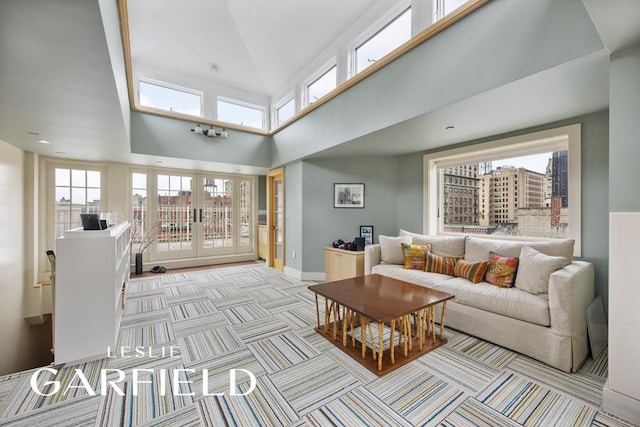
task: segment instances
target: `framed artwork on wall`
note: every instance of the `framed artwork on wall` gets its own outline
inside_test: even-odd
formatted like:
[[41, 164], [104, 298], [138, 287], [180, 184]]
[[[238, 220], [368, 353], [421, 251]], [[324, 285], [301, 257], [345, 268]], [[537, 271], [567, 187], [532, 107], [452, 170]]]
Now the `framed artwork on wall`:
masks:
[[364, 225], [360, 226], [360, 237], [364, 237], [365, 246], [373, 244], [374, 235], [373, 232], [373, 226], [369, 225]]
[[364, 208], [365, 187], [363, 183], [334, 183], [334, 208]]

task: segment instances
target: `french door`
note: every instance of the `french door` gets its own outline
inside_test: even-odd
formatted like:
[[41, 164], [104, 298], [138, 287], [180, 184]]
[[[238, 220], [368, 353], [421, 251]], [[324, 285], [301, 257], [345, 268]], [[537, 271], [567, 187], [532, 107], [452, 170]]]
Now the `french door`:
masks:
[[150, 174], [150, 192], [156, 196], [149, 199], [149, 218], [156, 228], [155, 239], [150, 249], [152, 259], [157, 260], [179, 259], [222, 255], [245, 254], [254, 252], [255, 196], [255, 177], [250, 177], [221, 175], [198, 173], [175, 173], [155, 171]]
[[268, 208], [267, 223], [269, 234], [268, 241], [269, 249], [268, 262], [267, 264], [282, 271], [284, 267], [285, 250], [284, 245], [285, 240], [284, 235], [285, 230], [284, 223], [285, 212], [284, 183], [284, 169], [280, 168], [267, 173], [267, 200]]

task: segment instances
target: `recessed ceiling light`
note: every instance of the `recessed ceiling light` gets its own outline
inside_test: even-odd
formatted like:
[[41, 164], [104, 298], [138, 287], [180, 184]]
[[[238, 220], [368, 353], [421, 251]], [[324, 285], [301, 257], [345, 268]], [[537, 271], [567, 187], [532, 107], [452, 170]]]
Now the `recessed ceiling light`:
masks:
[[445, 127], [446, 130], [450, 130], [455, 128], [455, 126], [451, 125]]
[[41, 140], [36, 141], [43, 144], [49, 144], [52, 142], [45, 140], [41, 139]]
[[218, 69], [216, 64], [212, 63], [210, 66], [210, 70], [212, 73], [216, 73]]

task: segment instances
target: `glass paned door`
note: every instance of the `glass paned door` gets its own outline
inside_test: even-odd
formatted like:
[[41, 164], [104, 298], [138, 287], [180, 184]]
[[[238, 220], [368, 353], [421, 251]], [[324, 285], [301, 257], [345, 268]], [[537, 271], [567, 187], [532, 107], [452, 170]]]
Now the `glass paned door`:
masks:
[[284, 266], [284, 217], [285, 213], [284, 196], [284, 174], [283, 169], [278, 169], [267, 173], [268, 187], [268, 192], [267, 196], [268, 204], [268, 213], [269, 245], [270, 247], [268, 261], [268, 265], [278, 269], [283, 270]]
[[201, 237], [199, 245], [200, 254], [207, 255], [234, 253], [236, 222], [234, 216], [234, 179], [226, 177], [203, 176], [199, 181], [201, 185], [201, 207], [197, 210], [198, 216], [197, 226], [201, 231]]
[[203, 175], [198, 175], [199, 189], [196, 225], [194, 230], [198, 236], [198, 256], [230, 254], [242, 254], [251, 253], [253, 249], [254, 207], [254, 179], [250, 177]]
[[168, 259], [182, 257], [193, 257], [196, 253], [196, 248], [194, 244], [193, 224], [194, 220], [192, 187], [193, 177], [189, 175], [157, 174], [157, 189], [156, 218], [157, 230], [154, 248], [155, 258], [160, 259]]

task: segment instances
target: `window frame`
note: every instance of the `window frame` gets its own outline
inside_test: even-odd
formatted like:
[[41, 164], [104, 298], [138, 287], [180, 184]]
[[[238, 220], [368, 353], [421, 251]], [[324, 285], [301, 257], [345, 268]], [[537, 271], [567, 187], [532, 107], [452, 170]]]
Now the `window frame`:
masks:
[[[426, 234], [461, 234], [441, 232], [444, 215], [438, 215], [444, 208], [442, 198], [440, 182], [444, 167], [451, 166], [485, 160], [490, 156], [499, 155], [502, 159], [565, 149], [569, 151], [568, 172], [569, 221], [568, 238], [575, 240], [574, 251], [574, 256], [581, 257], [581, 216], [582, 212], [581, 199], [581, 124], [570, 125], [476, 144], [464, 147], [429, 153], [423, 156], [423, 227]], [[548, 239], [523, 236], [522, 238], [503, 236], [495, 237], [488, 235], [482, 238], [495, 238], [532, 241]]]
[[[108, 209], [106, 197], [107, 197], [107, 183], [106, 168], [101, 164], [67, 161], [50, 161], [48, 160], [42, 163], [46, 171], [45, 192], [46, 208], [40, 213], [40, 223], [45, 225], [45, 237], [44, 241], [47, 248], [55, 248], [56, 242], [55, 227], [55, 213], [56, 199], [55, 192], [56, 186], [55, 169], [71, 169], [100, 172], [100, 198], [101, 196], [100, 210], [105, 211]], [[41, 266], [47, 265], [45, 261]]]
[[[274, 129], [287, 122], [296, 115], [296, 102], [295, 91], [292, 91], [280, 99], [277, 103], [273, 104], [271, 116], [272, 120], [272, 128]], [[281, 123], [279, 123], [279, 110], [289, 103], [289, 102], [293, 101], [294, 112], [292, 116]]]
[[[336, 86], [333, 90], [339, 86], [338, 66], [337, 57], [333, 56], [332, 58], [320, 67], [306, 79], [303, 82], [302, 87], [302, 91], [303, 109], [311, 105], [309, 98], [309, 87], [329, 72], [334, 68], [336, 69]], [[330, 90], [327, 94], [323, 95], [320, 99], [331, 92]]]
[[[216, 115], [216, 120], [214, 121], [233, 124], [239, 126], [255, 129], [267, 130], [268, 118], [268, 108], [265, 106], [251, 103], [220, 95], [216, 96], [216, 103], [215, 107]], [[225, 121], [219, 118], [218, 107], [218, 102], [222, 102], [246, 108], [257, 110], [262, 113], [262, 124], [260, 128], [258, 128], [244, 124], [241, 124]]]
[[[403, 15], [405, 12], [410, 11], [411, 15], [410, 26], [411, 24], [409, 41], [414, 36], [414, 15], [412, 2], [405, 0], [396, 6], [383, 16], [376, 21], [349, 44], [348, 51], [348, 77], [350, 78], [365, 70], [366, 68], [360, 71], [357, 70], [357, 55], [356, 50], [375, 37]], [[402, 45], [401, 43], [396, 48]], [[392, 52], [395, 48], [388, 53]]]
[[[204, 91], [186, 87], [140, 75], [136, 79], [137, 81], [135, 93], [136, 98], [135, 100], [138, 107], [146, 109], [190, 116], [195, 117], [204, 118], [205, 100], [205, 95]], [[199, 96], [200, 100], [200, 116], [193, 116], [187, 113], [173, 111], [141, 104], [140, 97], [140, 84], [141, 82], [171, 90], [182, 92], [193, 95]]]
[[[445, 5], [448, 0], [433, 0], [433, 24], [441, 19], [450, 14], [454, 12], [452, 11], [447, 14], [444, 13], [445, 9]], [[471, 0], [465, 0], [465, 2], [457, 8], [453, 10], [455, 10], [463, 6], [467, 2]]]

